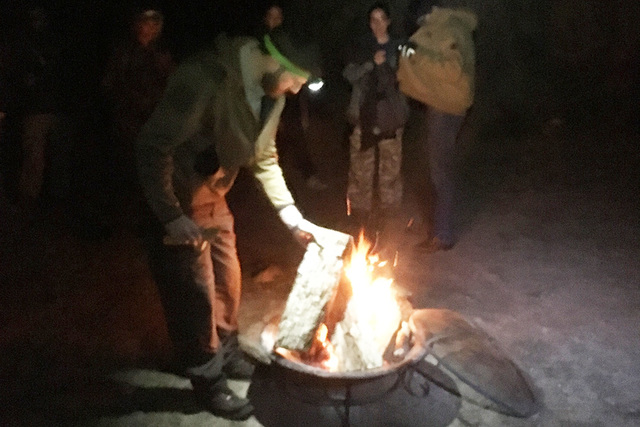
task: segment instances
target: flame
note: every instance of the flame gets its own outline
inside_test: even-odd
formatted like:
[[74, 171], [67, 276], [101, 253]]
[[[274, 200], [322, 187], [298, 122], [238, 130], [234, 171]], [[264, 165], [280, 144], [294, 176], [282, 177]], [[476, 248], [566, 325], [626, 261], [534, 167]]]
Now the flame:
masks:
[[377, 343], [381, 356], [390, 338], [399, 327], [401, 315], [393, 283], [393, 279], [382, 274], [388, 264], [387, 260], [380, 260], [378, 253], [370, 253], [371, 244], [365, 240], [362, 231], [349, 259], [345, 267], [345, 273], [350, 282], [353, 294], [349, 303], [351, 312], [361, 326], [365, 325], [371, 334], [371, 339]]
[[360, 233], [359, 239], [352, 252], [350, 260], [345, 264], [345, 273], [350, 282], [352, 288], [353, 294], [351, 301], [363, 306], [363, 310], [366, 306], [371, 307], [365, 311], [375, 312], [377, 310], [383, 310], [388, 308], [397, 307], [397, 303], [395, 299], [395, 293], [392, 287], [393, 279], [379, 274], [381, 270], [388, 265], [388, 261], [380, 259], [378, 254], [369, 252], [371, 248], [371, 244], [364, 239], [363, 233]]
[[[318, 367], [331, 372], [337, 372], [340, 364], [334, 348], [328, 337], [328, 328], [323, 322], [318, 328], [314, 341], [310, 349], [306, 353], [302, 353], [290, 350], [280, 347], [273, 349], [276, 353], [287, 359]], [[263, 334], [275, 336], [274, 332], [265, 330]], [[264, 337], [262, 342], [265, 342]]]
[[324, 350], [325, 358], [321, 362], [322, 367], [327, 370], [333, 372], [338, 371], [339, 361], [332, 344], [327, 338], [328, 332], [328, 328], [323, 322], [318, 329], [316, 334], [316, 338], [317, 342], [321, 343], [322, 349]]

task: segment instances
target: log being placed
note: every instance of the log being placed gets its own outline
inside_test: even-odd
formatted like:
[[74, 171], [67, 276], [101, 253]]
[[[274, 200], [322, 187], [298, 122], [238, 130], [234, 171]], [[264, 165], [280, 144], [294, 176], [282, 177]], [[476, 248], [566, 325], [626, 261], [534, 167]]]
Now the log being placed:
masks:
[[317, 226], [313, 231], [315, 240], [309, 243], [302, 261], [298, 268], [296, 278], [286, 304], [280, 323], [275, 346], [302, 352], [309, 350], [313, 342], [319, 325], [325, 317], [327, 305], [336, 292], [342, 275], [344, 252], [352, 240], [351, 235]]

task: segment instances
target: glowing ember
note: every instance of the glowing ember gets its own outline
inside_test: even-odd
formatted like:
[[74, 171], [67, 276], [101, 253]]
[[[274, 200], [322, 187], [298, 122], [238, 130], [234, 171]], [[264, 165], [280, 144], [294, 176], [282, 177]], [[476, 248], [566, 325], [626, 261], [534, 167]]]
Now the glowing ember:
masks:
[[[328, 332], [328, 328], [323, 322], [317, 330], [315, 340], [310, 350], [304, 354], [279, 347], [275, 349], [276, 353], [287, 359], [314, 366], [333, 372], [338, 371], [339, 362], [332, 344], [327, 338]], [[269, 332], [269, 336], [275, 336], [275, 333]], [[265, 342], [264, 336], [262, 341]]]
[[338, 360], [333, 346], [331, 342], [327, 339], [328, 331], [327, 327], [323, 322], [318, 329], [316, 337], [316, 342], [320, 343], [323, 351], [323, 355], [325, 356], [321, 362], [323, 368], [333, 372], [338, 370]]

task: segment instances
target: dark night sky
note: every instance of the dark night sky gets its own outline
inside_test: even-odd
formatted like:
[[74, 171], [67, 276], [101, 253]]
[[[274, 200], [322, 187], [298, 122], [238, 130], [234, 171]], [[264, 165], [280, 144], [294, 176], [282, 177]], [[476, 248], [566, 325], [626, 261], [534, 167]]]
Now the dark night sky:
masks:
[[[66, 58], [78, 68], [70, 74], [94, 73], [102, 69], [112, 46], [127, 34], [129, 21], [136, 11], [152, 8], [160, 9], [165, 14], [164, 42], [169, 45], [176, 59], [180, 60], [211, 40], [217, 34], [222, 31], [232, 34], [249, 34], [258, 25], [261, 14], [269, 2], [265, 0], [236, 0], [232, 2], [192, 0], [183, 1], [163, 0], [111, 0], [105, 1], [75, 0], [55, 0], [44, 2], [27, 2], [19, 0], [3, 0], [3, 6], [0, 10], [0, 40], [6, 45], [11, 46], [12, 41], [19, 37], [25, 11], [30, 4], [43, 4], [51, 15], [52, 27], [61, 37], [65, 46]], [[287, 2], [278, 2], [286, 6]]]
[[[136, 10], [156, 8], [165, 13], [165, 38], [181, 50], [190, 48], [207, 40], [220, 31], [236, 33], [248, 33], [257, 23], [265, 1], [236, 0], [232, 2], [210, 1], [150, 1], [146, 0], [134, 1], [121, 0], [99, 1], [58, 0], [49, 2], [40, 2], [51, 13], [53, 25], [61, 34], [65, 40], [83, 50], [104, 50], [114, 38], [120, 37], [126, 31], [128, 21]], [[3, 0], [3, 6], [0, 15], [3, 36], [10, 39], [19, 32], [23, 12], [29, 4], [38, 4], [38, 2], [27, 2], [16, 0]]]
[[19, 0], [3, 0], [3, 6], [0, 10], [0, 41], [10, 55], [12, 45], [20, 36], [26, 10], [30, 4], [43, 4], [51, 17], [51, 28], [62, 38], [63, 56], [68, 66], [65, 70], [68, 92], [85, 98], [97, 85], [112, 47], [127, 35], [129, 22], [135, 11], [151, 8], [161, 9], [165, 16], [164, 41], [171, 49], [176, 60], [180, 60], [211, 40], [219, 32], [247, 34], [257, 24], [263, 6], [261, 1], [239, 0], [232, 2], [208, 1], [139, 1], [117, 0], [102, 1], [78, 0], [55, 0], [48, 2], [27, 2]]
[[[265, 0], [204, 1], [200, 0], [112, 0], [102, 1], [80, 0], [52, 0], [44, 3], [53, 14], [53, 24], [59, 31], [65, 44], [65, 52], [69, 67], [67, 71], [68, 87], [72, 97], [93, 97], [92, 88], [96, 88], [113, 44], [126, 34], [130, 17], [136, 9], [153, 7], [158, 8], [165, 14], [165, 40], [169, 45], [176, 59], [180, 60], [212, 39], [220, 31], [238, 34], [247, 34], [258, 25], [261, 13], [269, 2]], [[494, 71], [502, 72], [509, 61], [519, 62], [505, 76], [510, 77], [514, 70], [525, 69], [529, 74], [515, 75], [516, 86], [499, 78], [494, 78], [489, 82], [478, 82], [484, 85], [485, 94], [498, 98], [498, 109], [505, 110], [507, 120], [512, 115], [540, 114], [546, 116], [550, 108], [547, 103], [538, 108], [531, 89], [531, 75], [540, 80], [553, 75], [554, 70], [536, 71], [531, 66], [533, 59], [517, 57], [523, 52], [511, 53], [516, 57], [499, 56], [493, 49], [486, 50], [485, 42], [485, 50], [478, 55], [480, 66], [484, 57], [492, 68], [491, 72], [483, 74], [490, 77]], [[20, 11], [25, 9], [28, 3], [22, 0], [3, 0], [3, 6], [0, 10], [0, 35], [5, 43], [19, 34]], [[576, 96], [576, 89], [583, 90], [581, 81], [591, 82], [580, 71], [571, 66], [568, 72], [579, 73], [580, 81], [568, 76], [564, 79], [571, 84], [554, 94], [562, 105], [569, 97], [583, 104], [595, 104], [590, 94]], [[636, 68], [620, 70], [623, 76], [632, 75], [631, 80], [637, 81], [638, 65], [632, 62]], [[598, 72], [593, 75], [600, 80], [605, 73]], [[288, 1], [281, 1], [286, 15]], [[616, 68], [601, 63], [598, 68]], [[569, 105], [569, 112], [576, 111], [575, 105]], [[290, 14], [284, 22], [294, 20]], [[614, 109], [619, 106], [613, 102]]]

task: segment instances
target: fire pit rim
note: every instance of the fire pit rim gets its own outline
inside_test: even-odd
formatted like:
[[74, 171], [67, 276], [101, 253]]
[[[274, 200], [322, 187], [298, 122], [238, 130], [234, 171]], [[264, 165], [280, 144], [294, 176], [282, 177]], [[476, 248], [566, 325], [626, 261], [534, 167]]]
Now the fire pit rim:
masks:
[[356, 380], [373, 379], [385, 376], [395, 372], [406, 366], [419, 361], [425, 357], [429, 349], [422, 343], [415, 343], [401, 361], [384, 366], [370, 369], [354, 371], [330, 371], [303, 363], [288, 359], [274, 352], [270, 352], [270, 360], [280, 366], [302, 374], [310, 375], [326, 379], [347, 380], [351, 379]]

